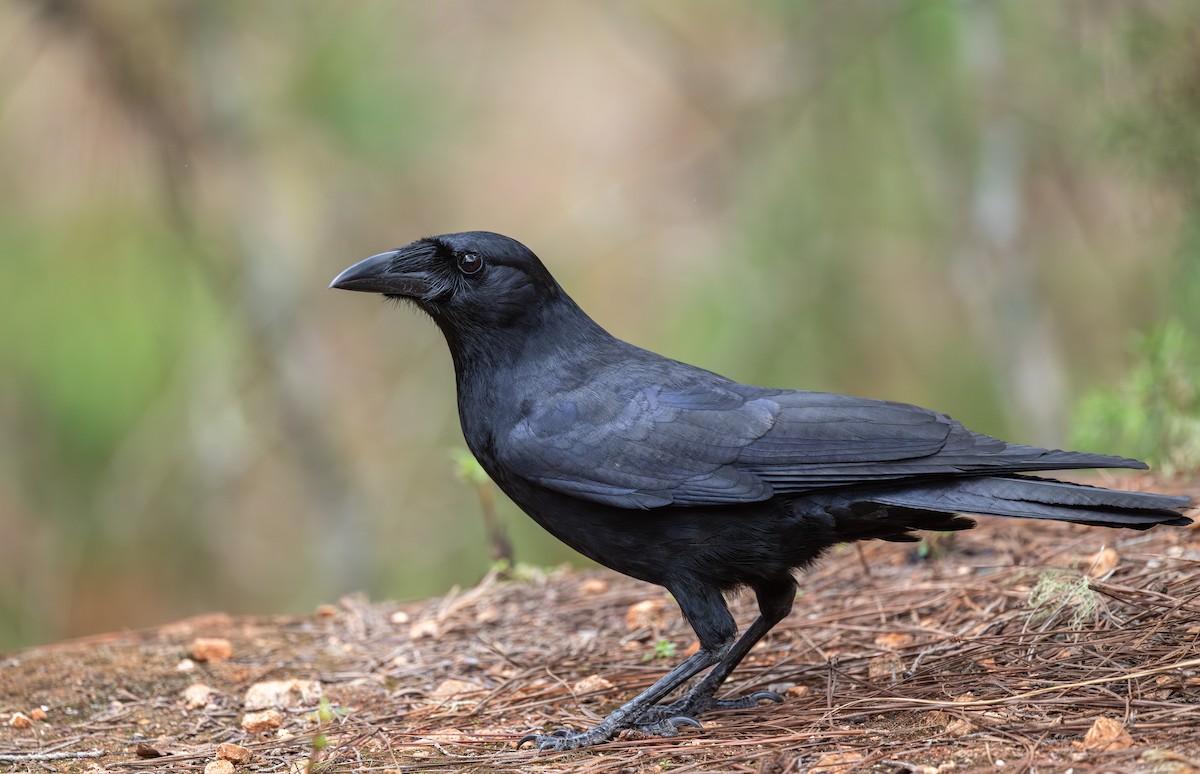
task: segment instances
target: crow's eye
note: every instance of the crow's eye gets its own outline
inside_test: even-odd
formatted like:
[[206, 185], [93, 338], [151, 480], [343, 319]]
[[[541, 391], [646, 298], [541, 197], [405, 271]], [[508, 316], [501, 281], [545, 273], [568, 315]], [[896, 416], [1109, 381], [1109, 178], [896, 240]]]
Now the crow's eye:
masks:
[[476, 273], [482, 269], [483, 265], [483, 259], [479, 254], [472, 252], [458, 254], [457, 261], [458, 269], [465, 275], [471, 275]]

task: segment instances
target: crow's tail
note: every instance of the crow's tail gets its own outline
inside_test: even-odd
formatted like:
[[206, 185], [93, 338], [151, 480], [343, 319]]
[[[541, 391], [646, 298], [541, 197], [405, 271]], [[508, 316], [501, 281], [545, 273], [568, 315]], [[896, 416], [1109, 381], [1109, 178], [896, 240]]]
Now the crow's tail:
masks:
[[1190, 498], [1143, 492], [1127, 492], [1028, 476], [1011, 475], [955, 478], [879, 490], [868, 497], [869, 501], [888, 506], [927, 512], [962, 513], [1063, 521], [1098, 526], [1127, 528], [1143, 530], [1158, 524], [1185, 526], [1193, 522], [1179, 512], [1189, 506]]

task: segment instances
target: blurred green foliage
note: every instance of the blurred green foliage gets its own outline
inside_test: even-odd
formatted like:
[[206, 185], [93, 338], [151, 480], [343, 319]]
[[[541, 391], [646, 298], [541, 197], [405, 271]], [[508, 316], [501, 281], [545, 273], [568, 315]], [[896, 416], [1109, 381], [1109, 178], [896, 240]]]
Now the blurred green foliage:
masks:
[[[927, 404], [993, 434], [1060, 446], [1071, 433], [1090, 450], [1147, 456], [1179, 470], [1194, 466], [1196, 345], [1200, 322], [1200, 4], [1179, 0], [1152, 2], [702, 2], [440, 3], [191, 0], [169, 3], [15, 0], [0, 7], [0, 250], [6, 269], [0, 300], [0, 648], [222, 609], [232, 612], [304, 610], [359, 587], [377, 596], [417, 597], [476, 580], [492, 563], [479, 512], [484, 483], [461, 487], [439, 450], [459, 444], [452, 372], [437, 329], [409, 310], [324, 288], [333, 274], [359, 258], [426, 234], [484, 227], [526, 241], [595, 319], [628, 340], [749, 382], [842, 391]], [[523, 560], [539, 566], [576, 558], [502, 500], [495, 505]]]
[[1138, 361], [1127, 377], [1117, 386], [1097, 388], [1083, 397], [1076, 410], [1074, 444], [1081, 449], [1118, 448], [1123, 454], [1143, 460], [1166, 475], [1185, 475], [1200, 469], [1200, 340], [1175, 321], [1170, 321], [1160, 329], [1141, 338], [1137, 348]]
[[678, 649], [678, 644], [671, 640], [661, 639], [654, 642], [651, 651], [643, 654], [643, 661], [664, 660], [674, 658]]
[[490, 478], [476, 459], [466, 447], [456, 447], [451, 450], [451, 458], [453, 462], [455, 475], [459, 481], [475, 486], [490, 485]]
[[471, 485], [477, 492], [493, 570], [502, 578], [512, 577], [520, 568], [520, 563], [515, 562], [515, 554], [505, 526], [497, 514], [496, 499], [493, 483], [483, 467], [466, 447], [455, 447], [451, 452], [456, 478], [461, 482]]

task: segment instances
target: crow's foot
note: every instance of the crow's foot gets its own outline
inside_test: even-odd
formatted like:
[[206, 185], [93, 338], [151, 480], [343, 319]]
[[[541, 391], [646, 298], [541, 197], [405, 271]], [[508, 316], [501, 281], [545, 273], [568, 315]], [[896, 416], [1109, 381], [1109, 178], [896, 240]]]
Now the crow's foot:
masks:
[[527, 743], [532, 743], [538, 752], [547, 751], [566, 751], [594, 745], [607, 740], [614, 735], [615, 731], [608, 723], [602, 723], [588, 731], [576, 732], [569, 729], [559, 729], [547, 734], [529, 734], [521, 738], [517, 743], [518, 750]]
[[[733, 699], [717, 699], [711, 696], [700, 695], [689, 693], [673, 703], [664, 705], [655, 705], [648, 708], [639, 716], [634, 726], [638, 731], [645, 727], [654, 727], [673, 718], [685, 718], [695, 723], [694, 717], [713, 710], [729, 710], [744, 709], [756, 706], [763, 701], [780, 703], [784, 698], [774, 691], [757, 691], [745, 696]], [[675, 734], [658, 734], [665, 736]]]
[[631, 727], [636, 732], [650, 736], [669, 737], [679, 736], [678, 727], [689, 726], [696, 728], [702, 728], [702, 724], [690, 716], [663, 713], [661, 717], [649, 718], [650, 711], [642, 714]]
[[518, 749], [528, 743], [532, 743], [537, 751], [566, 751], [591, 746], [608, 740], [625, 728], [629, 728], [640, 733], [651, 736], [669, 737], [678, 736], [678, 727], [685, 725], [700, 728], [701, 724], [691, 717], [679, 716], [664, 716], [648, 722], [641, 720], [647, 716], [642, 715], [637, 723], [630, 725], [623, 724], [619, 727], [606, 721], [587, 731], [577, 732], [567, 729], [559, 729], [548, 734], [529, 734], [521, 738], [516, 745]]

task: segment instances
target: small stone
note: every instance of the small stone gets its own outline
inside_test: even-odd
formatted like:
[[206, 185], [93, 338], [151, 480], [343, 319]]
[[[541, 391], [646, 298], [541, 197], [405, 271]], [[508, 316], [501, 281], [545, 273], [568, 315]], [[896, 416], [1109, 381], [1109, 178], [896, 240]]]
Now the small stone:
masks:
[[606, 592], [609, 587], [607, 582], [598, 578], [588, 578], [580, 585], [580, 591], [585, 594], [592, 595], [600, 594]]
[[502, 664], [495, 664], [487, 668], [486, 672], [489, 676], [503, 680], [509, 679], [517, 675], [518, 670], [511, 666]]
[[210, 762], [206, 765], [204, 770], [205, 774], [233, 774], [235, 770], [234, 764], [227, 760], [215, 760]]
[[202, 662], [218, 663], [232, 657], [232, 647], [230, 641], [224, 638], [196, 638], [191, 645], [191, 656], [194, 660]]
[[625, 620], [628, 630], [650, 629], [654, 630], [662, 628], [667, 621], [665, 600], [660, 598], [644, 600], [633, 604], [626, 611]]
[[889, 683], [895, 683], [904, 669], [904, 664], [896, 653], [888, 653], [871, 659], [868, 663], [868, 678], [873, 681], [885, 681]]
[[197, 709], [205, 707], [209, 704], [214, 692], [212, 688], [204, 684], [196, 683], [185, 689], [182, 693], [185, 705], [189, 709]]
[[420, 743], [449, 744], [457, 744], [462, 742], [468, 736], [459, 729], [451, 728], [445, 728], [436, 731], [426, 736], [418, 737], [416, 741]]
[[808, 771], [812, 774], [840, 774], [844, 772], [854, 770], [864, 763], [865, 757], [863, 753], [854, 751], [836, 751], [822, 754]]
[[8, 724], [10, 727], [18, 729], [25, 729], [31, 727], [33, 724], [33, 720], [28, 716], [20, 712], [14, 712], [10, 718]]
[[1114, 719], [1104, 716], [1099, 716], [1086, 734], [1082, 743], [1083, 748], [1089, 750], [1104, 751], [1123, 750], [1132, 746], [1133, 740], [1122, 723]]
[[391, 623], [395, 625], [400, 625], [407, 624], [410, 619], [409, 615], [403, 611], [397, 611], [391, 614], [390, 619]]
[[[970, 720], [942, 710], [936, 710], [929, 713], [930, 720], [945, 727], [947, 734], [953, 737], [962, 737], [977, 730], [976, 724]], [[964, 704], [975, 700], [973, 693], [968, 692], [952, 698], [955, 703]]]
[[175, 670], [179, 672], [186, 672], [195, 671], [197, 664], [190, 658], [184, 658], [176, 665]]
[[436, 621], [429, 619], [424, 619], [415, 623], [410, 627], [409, 634], [410, 639], [417, 640], [429, 637], [436, 638], [439, 634], [439, 629]]
[[478, 699], [471, 699], [469, 695], [481, 693], [483, 689], [477, 684], [465, 681], [453, 679], [447, 679], [438, 685], [430, 694], [430, 698], [439, 703], [448, 701], [452, 699], [459, 701], [475, 701]]
[[323, 691], [321, 683], [314, 680], [293, 680], [264, 681], [250, 686], [244, 697], [244, 708], [248, 710], [256, 710], [268, 708], [294, 708], [316, 704], [321, 698]]
[[812, 689], [806, 685], [793, 685], [784, 691], [785, 696], [797, 698], [807, 696], [812, 693]]
[[950, 736], [958, 738], [963, 737], [975, 731], [977, 726], [969, 720], [964, 718], [952, 718], [946, 725], [946, 733]]
[[317, 607], [315, 612], [318, 618], [329, 618], [336, 617], [338, 613], [338, 609], [335, 605], [329, 604], [322, 604]]
[[1118, 552], [1110, 547], [1105, 547], [1093, 555], [1086, 557], [1082, 563], [1083, 570], [1091, 577], [1103, 577], [1120, 565], [1120, 558]]
[[246, 748], [236, 744], [230, 743], [223, 743], [217, 746], [216, 754], [218, 758], [228, 761], [234, 764], [240, 765], [248, 763], [252, 756], [251, 752]]
[[899, 650], [912, 644], [914, 640], [913, 635], [906, 633], [881, 633], [875, 637], [874, 642], [877, 647], [887, 650]]
[[241, 720], [241, 727], [249, 733], [258, 733], [281, 727], [283, 720], [283, 716], [278, 710], [272, 709], [262, 710], [262, 711], [246, 713]]
[[35, 721], [44, 721], [47, 719], [48, 715], [47, 711], [45, 707], [36, 707], [30, 713], [30, 718]]
[[491, 624], [501, 619], [501, 611], [497, 607], [491, 606], [480, 608], [475, 617], [476, 624]]
[[1161, 701], [1169, 699], [1174, 692], [1174, 688], [1177, 683], [1177, 678], [1169, 675], [1161, 675], [1153, 682], [1159, 688], [1150, 693], [1156, 699]]
[[601, 691], [611, 690], [615, 687], [609, 680], [599, 675], [591, 675], [575, 682], [572, 687], [572, 690], [576, 695]]

